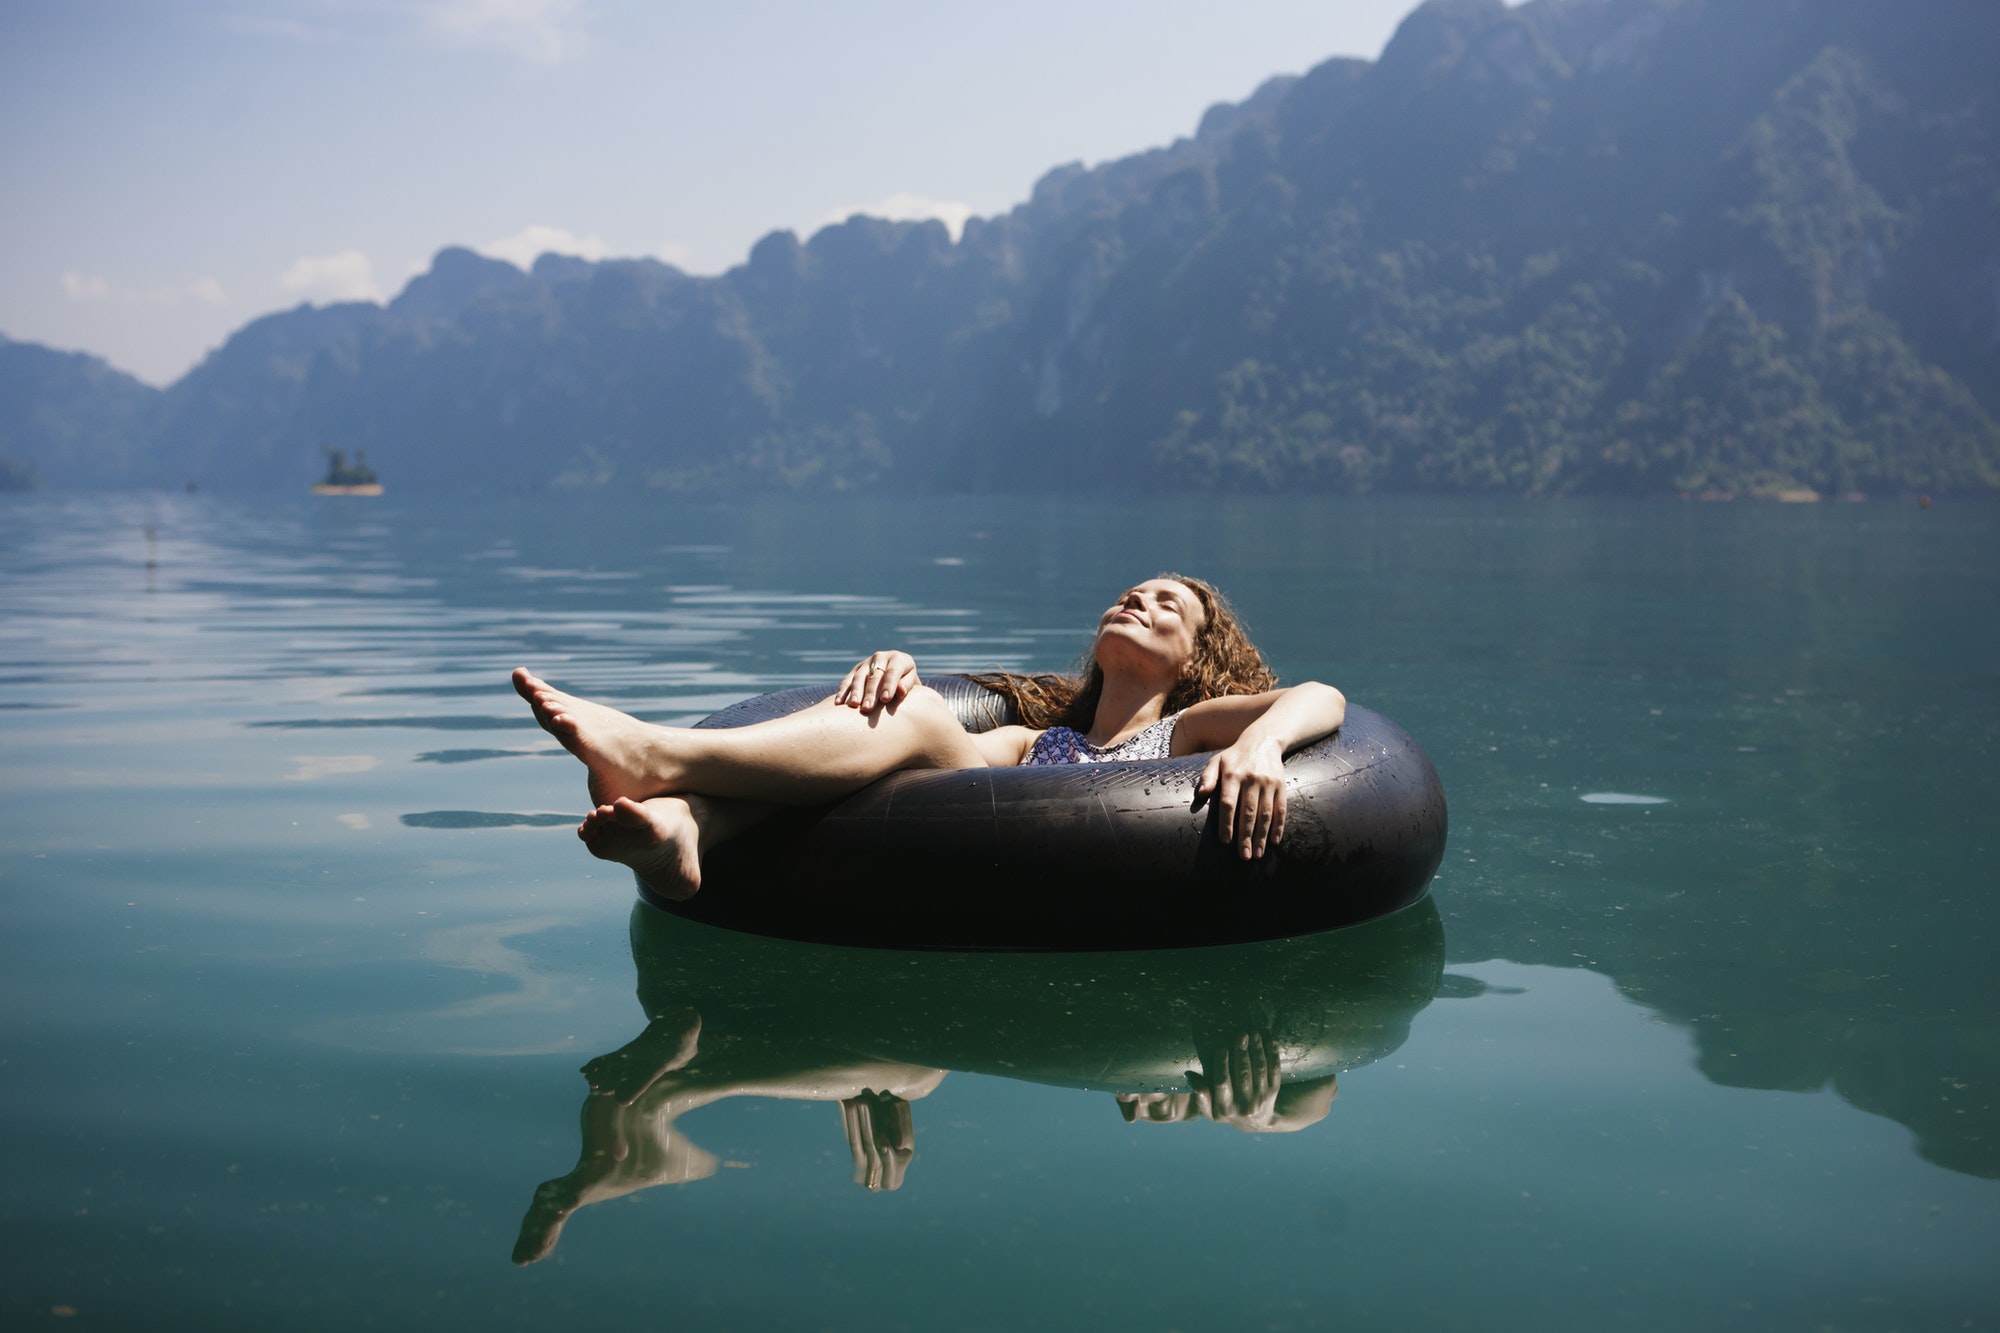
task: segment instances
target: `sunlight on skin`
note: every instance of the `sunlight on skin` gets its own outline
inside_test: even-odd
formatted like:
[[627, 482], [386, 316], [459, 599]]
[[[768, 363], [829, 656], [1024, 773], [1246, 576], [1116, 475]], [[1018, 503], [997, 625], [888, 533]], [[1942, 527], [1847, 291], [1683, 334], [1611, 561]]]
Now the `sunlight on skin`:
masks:
[[[1039, 731], [1006, 725], [973, 737], [937, 693], [923, 686], [908, 653], [876, 652], [850, 670], [827, 700], [783, 717], [716, 732], [657, 726], [558, 689], [523, 667], [512, 672], [512, 687], [529, 704], [538, 724], [585, 765], [594, 808], [577, 831], [594, 856], [628, 865], [663, 898], [685, 900], [701, 887], [701, 849], [754, 825], [775, 804], [815, 804], [841, 798], [890, 772], [907, 769], [962, 769], [1023, 763]], [[1205, 698], [1177, 713], [1173, 752], [1212, 751], [1196, 792], [1214, 803], [1217, 835], [1247, 861], [1261, 856], [1285, 836], [1285, 750], [1339, 728], [1346, 707], [1342, 694], [1316, 681], [1285, 689]], [[1159, 723], [1211, 626], [1209, 608], [1182, 579], [1160, 577], [1127, 588], [1100, 617], [1092, 648], [1098, 691], [1088, 742], [1102, 750]]]
[[639, 803], [621, 795], [614, 802], [596, 807], [576, 830], [594, 857], [630, 866], [652, 889], [671, 900], [685, 900], [700, 888], [701, 874], [698, 852], [700, 831], [688, 801], [679, 797], [655, 797]]

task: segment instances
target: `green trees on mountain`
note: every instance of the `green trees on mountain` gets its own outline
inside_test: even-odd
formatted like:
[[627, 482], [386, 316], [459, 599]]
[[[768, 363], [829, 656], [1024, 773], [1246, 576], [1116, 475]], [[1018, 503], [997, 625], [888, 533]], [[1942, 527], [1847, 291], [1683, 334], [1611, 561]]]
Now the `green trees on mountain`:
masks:
[[[1267, 260], [1245, 254], [1250, 330], [1275, 332], [1214, 374], [1195, 403], [1179, 408], [1151, 449], [1157, 468], [1205, 487], [1747, 494], [2000, 489], [2000, 301], [2000, 201], [1993, 98], [1948, 51], [1933, 50], [1936, 85], [1896, 89], [1887, 78], [1912, 73], [1907, 56], [1877, 72], [1858, 51], [1891, 17], [1881, 6], [1829, 5], [1804, 20], [1798, 8], [1549, 4], [1504, 13], [1474, 4], [1431, 6], [1432, 74], [1489, 59], [1485, 80], [1539, 86], [1509, 132], [1440, 129], [1428, 157], [1472, 173], [1418, 201], [1397, 198], [1398, 180], [1349, 175], [1329, 224], [1305, 234], [1293, 221]], [[1769, 73], [1800, 63], [1736, 131], [1689, 143], [1699, 130], [1636, 117], [1634, 104], [1694, 110], [1709, 52], [1744, 48], [1743, 28], [1759, 39]], [[1657, 18], [1626, 107], [1585, 96], [1589, 66], [1617, 42], [1583, 46], [1585, 60], [1564, 64], [1570, 20], [1617, 10]], [[1960, 289], [1984, 285], [1986, 308], [1964, 303], [1954, 327], [1935, 317]], [[1933, 346], [1922, 349], [1893, 313], [1913, 310]], [[1564, 125], [1565, 98], [1587, 101], [1591, 123]], [[1546, 40], [1497, 43], [1508, 24]], [[1959, 240], [1982, 224], [1992, 229], [1980, 250]], [[1367, 215], [1399, 212], [1399, 227], [1370, 227]], [[1472, 198], [1491, 203], [1476, 216], [1450, 216]], [[1940, 359], [1977, 372], [1969, 385], [1942, 367]], [[1500, 72], [1495, 48], [1521, 57]]]

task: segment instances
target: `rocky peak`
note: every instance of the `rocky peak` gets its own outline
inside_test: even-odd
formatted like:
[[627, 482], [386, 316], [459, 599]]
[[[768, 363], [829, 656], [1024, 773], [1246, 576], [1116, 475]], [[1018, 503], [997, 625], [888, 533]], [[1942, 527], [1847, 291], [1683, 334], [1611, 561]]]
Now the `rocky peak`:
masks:
[[465, 247], [449, 247], [438, 252], [428, 272], [413, 279], [387, 308], [393, 313], [406, 318], [451, 319], [474, 302], [496, 292], [525, 287], [533, 280], [509, 262], [484, 257]]

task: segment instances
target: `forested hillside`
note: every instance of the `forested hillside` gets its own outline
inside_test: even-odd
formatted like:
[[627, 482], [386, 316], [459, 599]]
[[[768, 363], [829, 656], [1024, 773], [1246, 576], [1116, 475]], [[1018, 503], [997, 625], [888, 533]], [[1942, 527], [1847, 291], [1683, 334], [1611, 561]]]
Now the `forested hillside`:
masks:
[[122, 485], [151, 472], [151, 439], [161, 394], [95, 357], [0, 338], [0, 491], [35, 489], [44, 484], [64, 489]]
[[452, 249], [390, 304], [303, 308], [253, 322], [177, 384], [134, 408], [127, 387], [23, 388], [25, 344], [0, 345], [0, 452], [64, 481], [295, 487], [320, 466], [319, 442], [360, 448], [396, 488], [645, 486], [659, 489], [1248, 490], [1704, 493], [1994, 492], [2000, 483], [2000, 124], [1991, 64], [2000, 46], [2000, 7], [1983, 0], [1455, 0], [1432, 0], [1409, 17], [1378, 61], [1334, 60], [1209, 113], [1191, 139], [1097, 168], [1058, 167], [1011, 214], [971, 222], [955, 244], [940, 225], [856, 219], [801, 242], [785, 231], [764, 237], [741, 268], [704, 279], [652, 262], [542, 258], [531, 273]]

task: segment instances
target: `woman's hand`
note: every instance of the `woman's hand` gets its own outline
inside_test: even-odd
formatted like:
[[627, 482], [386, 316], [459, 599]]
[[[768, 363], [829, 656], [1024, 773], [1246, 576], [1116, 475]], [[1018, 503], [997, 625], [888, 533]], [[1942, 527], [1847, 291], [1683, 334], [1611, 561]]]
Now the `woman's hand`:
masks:
[[1267, 847], [1282, 841], [1285, 819], [1283, 747], [1277, 739], [1254, 740], [1247, 738], [1211, 756], [1197, 789], [1197, 799], [1211, 796], [1217, 807], [1217, 839], [1226, 846], [1234, 846], [1244, 860], [1262, 857]]
[[894, 704], [915, 691], [921, 684], [913, 658], [901, 651], [879, 651], [870, 655], [847, 673], [831, 698], [834, 703], [853, 707], [866, 713]]
[[908, 1101], [892, 1093], [866, 1090], [839, 1103], [854, 1165], [854, 1181], [874, 1193], [899, 1190], [914, 1154], [913, 1114]]
[[1272, 1128], [1282, 1080], [1279, 1052], [1275, 1044], [1260, 1033], [1239, 1034], [1233, 1043], [1226, 1040], [1209, 1049], [1198, 1049], [1201, 1071], [1187, 1071], [1198, 1104], [1214, 1122], [1229, 1124], [1246, 1132], [1263, 1132]]

